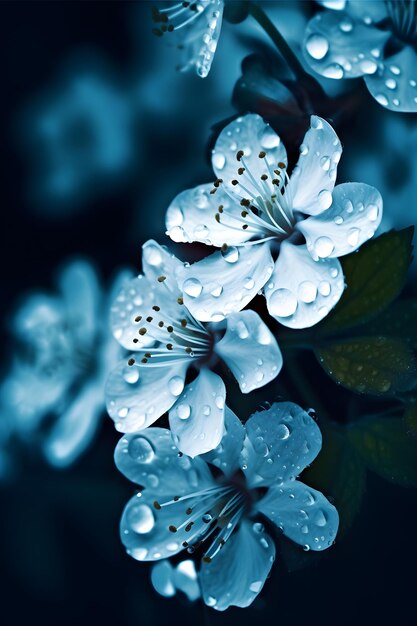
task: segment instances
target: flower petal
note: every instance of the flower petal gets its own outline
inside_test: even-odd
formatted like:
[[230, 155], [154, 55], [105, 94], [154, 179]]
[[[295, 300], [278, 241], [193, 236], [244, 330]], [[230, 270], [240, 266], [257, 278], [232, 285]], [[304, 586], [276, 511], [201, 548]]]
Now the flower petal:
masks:
[[274, 337], [257, 313], [248, 310], [237, 313], [227, 316], [225, 336], [215, 345], [215, 351], [226, 363], [236, 378], [243, 393], [248, 393], [267, 384], [276, 377], [281, 369], [283, 361], [278, 345]]
[[383, 20], [387, 17], [387, 4], [378, 0], [368, 0], [364, 3], [363, 0], [349, 0], [346, 4], [346, 12], [353, 17], [363, 21], [366, 24], [377, 23]]
[[352, 78], [375, 73], [378, 68], [378, 60], [386, 43], [390, 36], [389, 32], [380, 30], [371, 25], [367, 25], [361, 20], [354, 17], [343, 11], [326, 11], [315, 16], [307, 25], [303, 49], [305, 57], [311, 68], [324, 77], [336, 79]]
[[[188, 498], [184, 501], [173, 502], [167, 506], [163, 506], [158, 509], [154, 507], [155, 493], [150, 489], [147, 489], [135, 496], [129, 501], [123, 513], [120, 525], [120, 532], [122, 541], [130, 555], [138, 561], [153, 561], [171, 557], [184, 550], [183, 542], [193, 543], [207, 527], [203, 522], [188, 526], [187, 524], [181, 525], [189, 519], [186, 512], [188, 508], [197, 509], [201, 500], [201, 495]], [[190, 468], [189, 473], [190, 482], [195, 480], [195, 486], [188, 491], [198, 490], [199, 485], [194, 472]], [[206, 500], [208, 508], [215, 502], [217, 496], [213, 495], [211, 500]], [[175, 527], [177, 531], [172, 531], [169, 527]], [[173, 498], [178, 493], [174, 491]]]
[[96, 431], [99, 419], [104, 409], [103, 387], [92, 382], [83, 389], [66, 411], [60, 414], [42, 445], [44, 453], [49, 463], [56, 467], [65, 467], [71, 464], [85, 449], [90, 443]]
[[377, 73], [371, 76], [366, 76], [365, 81], [368, 88], [373, 97], [383, 106], [391, 110], [399, 112], [417, 112], [417, 52], [410, 46], [405, 46], [399, 53], [386, 59], [380, 64], [380, 68]]
[[142, 265], [144, 274], [150, 282], [156, 281], [156, 285], [161, 289], [168, 290], [175, 294], [179, 295], [179, 291], [175, 276], [177, 269], [182, 266], [182, 262], [178, 259], [163, 246], [161, 246], [153, 240], [149, 240], [142, 246]]
[[339, 518], [336, 508], [330, 504], [323, 494], [309, 487], [298, 481], [288, 481], [282, 485], [270, 488], [265, 496], [256, 505], [259, 512], [265, 515], [280, 528], [287, 537], [297, 543], [304, 546], [306, 550], [311, 549], [317, 551], [324, 550], [334, 542], [338, 530]]
[[[259, 197], [270, 196], [276, 194], [276, 187], [272, 184], [272, 180], [275, 176], [273, 172], [281, 162], [287, 165], [287, 157], [285, 148], [276, 132], [257, 114], [249, 114], [238, 118], [226, 126], [221, 132], [216, 142], [212, 155], [212, 165], [217, 177], [223, 181], [224, 190], [239, 202], [243, 199], [253, 200]], [[264, 182], [260, 179], [264, 174], [268, 177]], [[240, 167], [244, 170], [241, 174], [237, 173]], [[244, 151], [244, 156], [238, 155], [239, 151]], [[260, 158], [260, 153], [265, 153], [264, 157]], [[238, 180], [238, 184], [231, 183]]]
[[245, 426], [247, 435], [241, 457], [241, 466], [246, 475], [249, 485], [267, 485], [278, 484], [296, 477], [314, 460], [321, 448], [322, 441], [321, 432], [314, 420], [299, 406], [291, 402], [273, 403], [269, 410], [263, 410], [256, 413], [247, 421]]
[[[314, 262], [305, 245], [296, 246], [284, 241], [281, 245], [280, 252], [272, 275], [264, 290], [269, 313], [283, 325], [292, 328], [305, 328], [310, 327], [322, 320], [338, 302], [345, 288], [342, 268], [338, 259], [322, 259]], [[318, 248], [322, 254], [332, 249], [333, 244], [328, 237], [323, 236], [316, 246], [316, 252]]]
[[135, 365], [129, 366], [126, 358], [120, 361], [118, 365], [109, 376], [106, 386], [106, 400], [108, 413], [115, 422], [116, 429], [122, 432], [132, 432], [141, 430], [151, 425], [171, 407], [177, 399], [178, 382], [184, 382], [187, 365], [180, 363], [167, 364], [160, 367], [150, 367]]
[[297, 224], [297, 227], [305, 237], [308, 250], [315, 261], [319, 259], [321, 249], [320, 242], [323, 236], [329, 239], [334, 246], [329, 258], [339, 257], [352, 252], [358, 248], [367, 240], [373, 236], [382, 219], [382, 197], [378, 190], [364, 183], [347, 183], [336, 186], [333, 192], [333, 200], [332, 205], [329, 209], [317, 216], [311, 217]]
[[224, 424], [224, 410], [226, 391], [225, 386], [221, 378], [206, 368], [203, 368], [195, 380], [185, 387], [184, 391], [169, 413], [169, 420], [175, 443], [181, 452], [192, 457], [199, 455], [214, 449], [220, 442], [223, 434]]
[[311, 215], [317, 215], [330, 207], [332, 199], [331, 194], [333, 190], [337, 174], [337, 165], [340, 159], [342, 152], [341, 144], [333, 128], [323, 119], [313, 115], [311, 119], [311, 124], [300, 147], [300, 154], [299, 159], [293, 171], [286, 189], [286, 195], [290, 196], [292, 209]]
[[[187, 190], [179, 194], [173, 201], [167, 210], [166, 219], [167, 234], [175, 242], [191, 242], [198, 241], [208, 245], [220, 247], [225, 243], [233, 245], [248, 241], [254, 234], [252, 226], [250, 233], [242, 228], [244, 222], [241, 216], [242, 208], [239, 202], [232, 198], [219, 186], [214, 195], [209, 192], [214, 189], [212, 184], [204, 184], [192, 189]], [[218, 211], [220, 206], [222, 210], [221, 217]], [[218, 222], [216, 215], [220, 216]]]
[[181, 561], [174, 569], [168, 560], [159, 561], [152, 567], [151, 574], [151, 581], [155, 590], [164, 597], [171, 597], [175, 595], [177, 591], [182, 591], [187, 597], [190, 602], [197, 600], [201, 596], [197, 573], [193, 561], [189, 559]]
[[86, 335], [91, 341], [96, 332], [99, 310], [101, 299], [101, 292], [96, 273], [91, 264], [85, 261], [79, 260], [69, 264], [64, 268], [59, 277], [59, 286], [62, 293], [66, 307], [68, 319], [74, 324], [74, 331], [79, 335]]
[[203, 562], [200, 572], [200, 579], [203, 597], [205, 604], [215, 609], [222, 611], [231, 606], [245, 607], [249, 606], [261, 591], [275, 559], [275, 545], [269, 536], [264, 532], [262, 524], [249, 522], [244, 519], [238, 530], [234, 532], [210, 563]]
[[245, 435], [245, 429], [238, 418], [228, 406], [225, 406], [224, 432], [220, 444], [213, 450], [205, 454], [202, 458], [207, 462], [222, 470], [226, 476], [232, 475], [239, 467], [240, 454], [242, 449]]
[[175, 597], [176, 591], [174, 584], [174, 569], [168, 560], [158, 561], [152, 568], [151, 573], [151, 581], [155, 591], [164, 597]]
[[170, 496], [186, 494], [195, 487], [196, 483], [202, 487], [211, 485], [211, 475], [207, 465], [200, 457], [191, 461], [187, 456], [178, 456], [178, 450], [173, 443], [171, 432], [167, 429], [151, 427], [143, 433], [132, 433], [124, 435], [117, 444], [114, 457], [117, 468], [131, 481], [148, 488], [156, 496]]
[[184, 303], [195, 318], [201, 321], [221, 321], [229, 314], [243, 309], [257, 294], [271, 275], [273, 268], [273, 263], [268, 244], [259, 244], [252, 246], [236, 248], [230, 247], [224, 252], [216, 252], [202, 260], [191, 265], [181, 267], [177, 272], [178, 281], [182, 288], [183, 292]]

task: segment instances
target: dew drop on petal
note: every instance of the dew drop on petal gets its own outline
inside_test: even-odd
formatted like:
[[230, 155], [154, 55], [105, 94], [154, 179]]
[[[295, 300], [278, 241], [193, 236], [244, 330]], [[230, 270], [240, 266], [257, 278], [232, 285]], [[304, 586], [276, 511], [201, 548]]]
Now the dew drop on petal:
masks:
[[236, 331], [240, 339], [245, 339], [249, 337], [249, 331], [246, 325], [243, 320], [239, 320], [236, 326]]
[[219, 152], [213, 152], [213, 153], [212, 157], [213, 165], [216, 169], [221, 170], [225, 167], [226, 162], [226, 158], [225, 155]]
[[169, 380], [168, 385], [169, 391], [175, 396], [179, 396], [182, 392], [184, 388], [184, 380], [180, 377], [178, 376], [174, 376]]
[[312, 303], [316, 299], [317, 293], [317, 289], [315, 285], [310, 281], [303, 281], [299, 286], [298, 291], [298, 295], [301, 300], [305, 303]]
[[123, 373], [123, 377], [126, 382], [130, 384], [135, 384], [139, 379], [140, 374], [139, 373], [139, 368], [135, 367], [128, 366], [124, 368]]
[[294, 314], [297, 308], [298, 304], [297, 298], [295, 296], [291, 291], [285, 288], [281, 288], [273, 292], [269, 299], [269, 303], [268, 306], [271, 313], [279, 317], [288, 317]]
[[280, 143], [280, 139], [278, 135], [268, 126], [267, 126], [263, 132], [260, 142], [262, 147], [265, 149], [270, 149], [278, 147]]
[[251, 592], [257, 593], [261, 590], [262, 586], [262, 581], [255, 581], [250, 584], [249, 588]]
[[332, 195], [330, 191], [326, 190], [322, 190], [318, 195], [318, 199], [320, 206], [323, 210], [327, 209], [331, 206], [332, 202]]
[[201, 293], [203, 288], [201, 283], [198, 279], [194, 278], [187, 278], [183, 284], [183, 291], [189, 296], [194, 298], [198, 297]]
[[229, 263], [234, 263], [238, 261], [239, 257], [239, 252], [237, 248], [233, 246], [232, 246], [230, 247], [229, 247], [225, 250], [221, 252], [222, 255], [225, 261]]
[[150, 507], [146, 505], [138, 505], [133, 507], [129, 510], [128, 517], [128, 522], [129, 526], [135, 533], [142, 534], [146, 534], [150, 532], [153, 528], [155, 524], [155, 521], [153, 513]]
[[334, 245], [330, 238], [325, 236], [322, 236], [317, 239], [314, 244], [314, 248], [317, 255], [321, 258], [326, 258], [332, 253], [334, 249]]
[[352, 228], [349, 232], [347, 238], [348, 243], [353, 247], [357, 245], [359, 240], [360, 229], [356, 228]]
[[326, 38], [320, 35], [313, 34], [306, 40], [306, 47], [307, 51], [311, 57], [317, 60], [323, 59], [326, 55], [329, 49], [329, 44]]
[[331, 290], [331, 286], [329, 282], [325, 281], [321, 281], [319, 284], [318, 288], [320, 295], [325, 296], [325, 297], [329, 295], [330, 295]]
[[388, 106], [389, 103], [387, 97], [383, 94], [377, 94], [376, 93], [375, 98], [379, 104], [380, 104], [383, 106]]
[[190, 405], [183, 403], [178, 405], [177, 410], [177, 414], [180, 419], [185, 420], [189, 418], [191, 414], [191, 409]]
[[361, 71], [365, 74], [373, 74], [376, 72], [377, 68], [378, 67], [376, 62], [371, 59], [366, 59], [362, 61], [361, 60], [360, 67]]
[[223, 291], [223, 287], [220, 285], [216, 285], [212, 290], [211, 292], [210, 292], [213, 297], [219, 298]]
[[244, 288], [248, 289], [249, 290], [253, 289], [255, 283], [253, 279], [254, 278], [248, 277], [244, 279]]
[[377, 206], [378, 205], [370, 204], [367, 208], [367, 217], [368, 217], [370, 221], [376, 221], [378, 218], [379, 214], [379, 210]]
[[397, 85], [397, 84], [396, 80], [392, 78], [388, 78], [385, 82], [386, 87], [391, 90], [392, 90], [396, 89]]
[[211, 407], [209, 405], [205, 405], [202, 410], [204, 416], [209, 416], [211, 412]]
[[325, 68], [322, 73], [325, 77], [333, 79], [339, 79], [343, 78], [344, 75], [344, 71], [341, 65], [337, 63], [332, 63]]
[[215, 399], [215, 403], [218, 409], [221, 410], [224, 408], [224, 398], [221, 396], [217, 396]]
[[139, 463], [146, 464], [152, 462], [155, 456], [155, 452], [152, 445], [145, 437], [141, 436], [137, 436], [132, 438], [128, 446], [128, 452], [130, 457]]
[[290, 435], [290, 431], [288, 427], [284, 424], [280, 424], [276, 429], [276, 435], [278, 439], [283, 440], [287, 440]]

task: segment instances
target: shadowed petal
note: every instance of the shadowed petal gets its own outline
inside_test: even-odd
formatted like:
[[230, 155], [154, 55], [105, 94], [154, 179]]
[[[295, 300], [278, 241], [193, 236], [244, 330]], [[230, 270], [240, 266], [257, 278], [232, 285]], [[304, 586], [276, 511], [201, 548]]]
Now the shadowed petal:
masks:
[[245, 520], [227, 541], [223, 547], [210, 563], [203, 562], [200, 573], [200, 580], [204, 602], [215, 609], [222, 611], [231, 606], [245, 607], [249, 606], [261, 591], [275, 559], [275, 545], [268, 535], [264, 532], [262, 524], [249, 522]]
[[417, 52], [410, 46], [406, 46], [399, 53], [384, 60], [376, 74], [365, 77], [365, 81], [368, 88], [373, 97], [383, 106], [391, 110], [399, 112], [417, 112]]
[[271, 275], [273, 268], [273, 263], [268, 244], [259, 244], [252, 246], [236, 248], [230, 247], [224, 252], [216, 252], [202, 260], [189, 266], [183, 266], [177, 272], [178, 281], [183, 291], [184, 303], [196, 319], [203, 321], [221, 321], [229, 314], [243, 309], [255, 296]]
[[220, 444], [213, 450], [205, 454], [202, 458], [207, 462], [222, 470], [225, 475], [230, 476], [239, 468], [239, 461], [245, 435], [245, 429], [238, 418], [228, 406], [225, 406], [224, 432]]
[[[326, 211], [317, 216], [311, 217], [297, 224], [297, 228], [305, 236], [307, 247], [313, 259], [318, 260], [320, 256], [320, 240], [324, 235], [333, 243], [334, 247], [328, 258], [339, 257], [352, 252], [358, 248], [367, 240], [373, 236], [382, 219], [382, 198], [378, 190], [364, 183], [347, 183], [336, 186], [333, 192], [333, 199], [332, 206]], [[318, 244], [318, 251], [315, 250]]]
[[58, 283], [63, 296], [68, 318], [70, 323], [74, 324], [74, 331], [79, 335], [87, 335], [91, 342], [96, 332], [99, 315], [99, 309], [101, 301], [101, 292], [96, 273], [90, 263], [81, 260], [70, 263], [64, 268], [59, 277]]
[[[340, 262], [336, 259], [322, 259], [314, 262], [305, 245], [296, 246], [284, 241], [281, 245], [280, 252], [272, 275], [264, 290], [269, 313], [282, 324], [291, 328], [306, 328], [314, 325], [324, 318], [337, 303], [342, 295], [345, 286], [343, 274]], [[324, 236], [316, 244], [316, 250], [324, 254], [330, 254], [334, 245], [328, 237]]]
[[280, 528], [285, 536], [297, 543], [304, 546], [306, 550], [311, 549], [317, 551], [324, 550], [332, 544], [337, 534], [339, 519], [336, 508], [319, 492], [298, 481], [288, 481], [282, 485], [270, 488], [265, 496], [256, 505], [258, 510], [265, 515]]
[[337, 174], [337, 165], [340, 159], [342, 152], [341, 144], [333, 128], [323, 119], [313, 115], [311, 119], [311, 125], [305, 136], [300, 148], [300, 154], [299, 159], [293, 171], [285, 193], [289, 196], [291, 205], [294, 209], [310, 215], [317, 215], [330, 207], [332, 199], [331, 194], [333, 190]]
[[109, 414], [115, 422], [116, 429], [122, 432], [131, 432], [141, 430], [151, 425], [173, 405], [178, 396], [178, 390], [183, 388], [180, 383], [184, 381], [187, 365], [182, 363], [168, 363], [160, 367], [150, 367], [135, 365], [129, 367], [127, 358], [120, 361], [118, 365], [111, 373], [106, 384], [106, 395], [107, 409]]
[[247, 477], [248, 485], [268, 485], [280, 483], [296, 477], [313, 461], [321, 448], [322, 440], [321, 433], [315, 421], [299, 406], [291, 402], [273, 403], [269, 409], [255, 413], [247, 422], [245, 426], [247, 435], [241, 457], [241, 466]]
[[215, 351], [226, 363], [236, 378], [243, 393], [248, 393], [267, 384], [277, 376], [282, 366], [282, 356], [277, 343], [274, 337], [257, 313], [253, 311], [244, 311], [227, 316], [225, 336], [215, 345]]
[[224, 410], [226, 391], [222, 379], [207, 368], [203, 368], [195, 380], [186, 386], [180, 398], [170, 411], [169, 416], [170, 425], [174, 440], [180, 451], [192, 457], [212, 450], [219, 444], [223, 434], [224, 424]]

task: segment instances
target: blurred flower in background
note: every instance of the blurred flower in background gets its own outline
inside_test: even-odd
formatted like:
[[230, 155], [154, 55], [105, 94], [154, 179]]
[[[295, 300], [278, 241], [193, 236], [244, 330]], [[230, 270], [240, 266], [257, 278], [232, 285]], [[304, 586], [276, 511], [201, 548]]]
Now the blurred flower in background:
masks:
[[130, 94], [130, 90], [114, 74], [102, 58], [85, 54], [79, 59], [75, 55], [68, 67], [61, 69], [61, 75], [55, 83], [47, 87], [25, 111], [20, 122], [20, 134], [21, 142], [30, 159], [32, 169], [29, 193], [32, 201], [40, 210], [56, 217], [73, 213], [98, 195], [102, 194], [121, 182], [133, 168], [141, 146], [135, 136], [135, 116], [134, 99]]
[[194, 562], [190, 559], [186, 559], [179, 562], [176, 566], [172, 566], [170, 562], [166, 560], [156, 563], [151, 570], [151, 581], [154, 588], [158, 593], [164, 597], [173, 597], [179, 591], [185, 594], [190, 602], [198, 600], [201, 596], [200, 586], [198, 580], [198, 576]]
[[[50, 464], [57, 467], [68, 466], [82, 453], [92, 440], [104, 408], [104, 383], [108, 373], [121, 357], [120, 348], [109, 333], [107, 320], [109, 304], [113, 296], [108, 297], [100, 285], [96, 272], [91, 263], [85, 260], [75, 260], [66, 264], [59, 273], [57, 283], [58, 291], [55, 295], [39, 292], [24, 297], [12, 321], [13, 345], [12, 364], [0, 387], [0, 469], [7, 469], [10, 459], [9, 445], [16, 439], [32, 448], [39, 449]], [[119, 288], [126, 276], [122, 273], [114, 280], [113, 290]]]

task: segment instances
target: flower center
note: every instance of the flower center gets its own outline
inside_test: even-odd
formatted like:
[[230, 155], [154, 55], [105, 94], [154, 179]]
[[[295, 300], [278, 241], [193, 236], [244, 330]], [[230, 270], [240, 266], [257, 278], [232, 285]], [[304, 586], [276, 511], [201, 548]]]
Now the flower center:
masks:
[[176, 496], [171, 500], [162, 503], [155, 501], [154, 506], [157, 510], [176, 505], [172, 515], [178, 520], [178, 506], [183, 506], [183, 519], [179, 525], [168, 524], [169, 532], [176, 533], [182, 530], [189, 534], [189, 538], [181, 544], [191, 554], [204, 543], [207, 547], [204, 552], [203, 561], [210, 562], [222, 548], [238, 524], [249, 505], [250, 495], [239, 483], [231, 481], [227, 484], [218, 485], [180, 497]]
[[416, 44], [417, 40], [417, 4], [415, 0], [385, 0], [386, 7], [391, 21], [393, 33], [404, 43]]
[[[259, 152], [258, 157], [262, 162], [261, 173], [252, 171], [248, 161], [245, 157], [245, 150], [239, 150], [236, 154], [237, 164], [236, 177], [230, 181], [243, 197], [240, 202], [242, 209], [239, 217], [230, 213], [223, 205], [219, 205], [215, 217], [216, 221], [234, 230], [245, 230], [249, 238], [253, 237], [255, 243], [272, 239], [284, 240], [293, 233], [296, 220], [292, 208], [292, 199], [288, 188], [289, 177], [284, 162], [271, 163], [267, 158], [266, 151]], [[223, 179], [217, 179], [214, 183], [214, 189], [209, 193], [215, 193], [222, 183]]]

